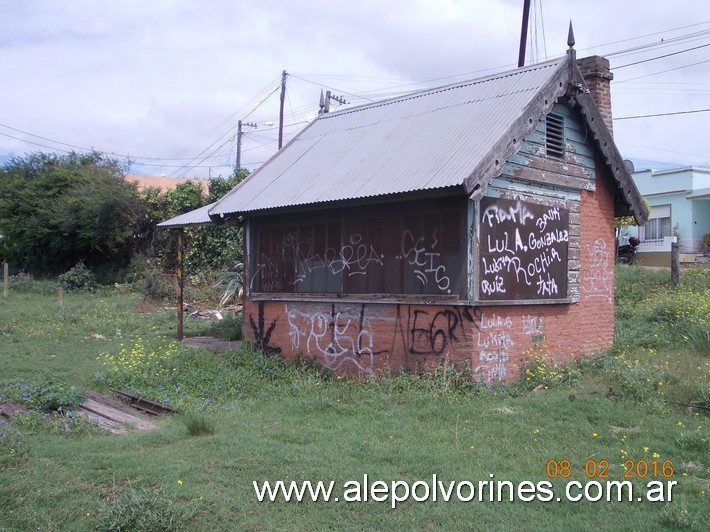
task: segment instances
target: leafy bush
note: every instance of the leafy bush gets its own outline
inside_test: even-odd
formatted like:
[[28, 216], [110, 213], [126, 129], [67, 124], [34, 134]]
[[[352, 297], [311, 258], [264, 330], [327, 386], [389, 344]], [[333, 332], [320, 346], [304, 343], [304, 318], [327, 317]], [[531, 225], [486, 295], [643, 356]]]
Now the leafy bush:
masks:
[[124, 171], [121, 164], [97, 152], [79, 154], [74, 152], [65, 155], [36, 153], [10, 159], [0, 167], [0, 224], [4, 238], [9, 243], [6, 252], [6, 260], [35, 274], [55, 274], [64, 271], [81, 259], [93, 267], [106, 263], [124, 261], [134, 247], [135, 224], [140, 219], [139, 198], [135, 187], [123, 179]]
[[66, 292], [87, 290], [90, 291], [96, 289], [96, 282], [95, 277], [91, 271], [85, 266], [83, 262], [78, 262], [76, 265], [66, 272], [58, 277], [58, 283]]
[[221, 320], [210, 322], [210, 325], [201, 333], [207, 336], [211, 336], [229, 341], [241, 340], [243, 338], [242, 323], [242, 319], [241, 314], [237, 316], [228, 316]]
[[73, 386], [49, 381], [41, 381], [37, 383], [29, 383], [21, 379], [3, 382], [0, 386], [0, 398], [21, 404], [30, 408], [46, 412], [61, 411], [70, 411], [80, 406], [83, 400], [83, 391]]
[[153, 301], [165, 301], [175, 297], [176, 289], [174, 285], [165, 274], [161, 273], [157, 267], [152, 265], [144, 270], [140, 285], [142, 295], [147, 299]]
[[227, 272], [221, 272], [218, 276], [217, 282], [213, 287], [221, 291], [220, 305], [223, 306], [232, 301], [236, 301], [240, 295], [242, 287], [242, 272], [243, 266], [240, 262], [237, 267], [237, 271]]

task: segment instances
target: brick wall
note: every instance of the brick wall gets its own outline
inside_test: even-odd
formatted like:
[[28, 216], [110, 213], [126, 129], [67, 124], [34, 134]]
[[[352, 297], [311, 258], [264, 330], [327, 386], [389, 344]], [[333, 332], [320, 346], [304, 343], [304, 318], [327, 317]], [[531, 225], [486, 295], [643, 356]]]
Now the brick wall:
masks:
[[577, 60], [577, 65], [598, 107], [608, 129], [613, 135], [613, 129], [611, 99], [610, 81], [613, 79], [613, 74], [610, 70], [610, 64], [608, 59], [600, 56], [592, 56]]
[[448, 356], [455, 360], [470, 361], [483, 381], [514, 380], [519, 377], [524, 358], [534, 350], [545, 351], [558, 361], [596, 352], [613, 342], [614, 318], [614, 266], [613, 195], [608, 180], [597, 174], [596, 191], [582, 191], [581, 207], [580, 270], [580, 295], [578, 303], [555, 305], [515, 305], [476, 307], [449, 305], [426, 305], [381, 303], [321, 302], [247, 301], [244, 311], [244, 330], [246, 338], [293, 360], [298, 353], [316, 359], [320, 365], [335, 371], [353, 374], [396, 370], [402, 366], [411, 370], [436, 366]]

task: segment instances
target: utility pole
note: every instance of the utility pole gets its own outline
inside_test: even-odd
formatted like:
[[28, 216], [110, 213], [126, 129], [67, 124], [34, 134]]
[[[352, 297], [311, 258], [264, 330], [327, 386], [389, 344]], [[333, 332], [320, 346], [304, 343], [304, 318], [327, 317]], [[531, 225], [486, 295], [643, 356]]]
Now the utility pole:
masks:
[[282, 149], [283, 141], [284, 109], [286, 86], [287, 73], [284, 69], [282, 73], [281, 87], [280, 102], [279, 125], [278, 149]]
[[518, 64], [518, 68], [523, 67], [525, 63], [526, 46], [528, 26], [530, 6], [530, 0], [524, 0], [523, 13], [521, 32], [519, 53]]
[[243, 123], [242, 120], [238, 121], [237, 141], [236, 164], [236, 171], [241, 167], [241, 152], [242, 134], [243, 136], [242, 127], [244, 126], [248, 127], [257, 128], [257, 124], [253, 123]]

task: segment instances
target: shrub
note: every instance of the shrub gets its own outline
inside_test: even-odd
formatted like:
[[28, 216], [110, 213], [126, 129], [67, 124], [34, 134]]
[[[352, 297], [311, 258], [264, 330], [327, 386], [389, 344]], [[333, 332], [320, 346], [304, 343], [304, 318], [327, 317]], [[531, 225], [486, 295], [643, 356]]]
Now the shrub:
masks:
[[240, 314], [239, 316], [226, 317], [221, 320], [211, 322], [209, 326], [204, 330], [203, 334], [207, 336], [211, 336], [229, 341], [241, 340], [243, 338], [242, 329], [242, 318]]
[[42, 381], [33, 384], [20, 379], [12, 381], [8, 381], [0, 385], [0, 397], [44, 412], [65, 411], [72, 410], [80, 406], [83, 400], [83, 391], [73, 386], [49, 381]]
[[662, 385], [664, 376], [661, 370], [652, 363], [638, 360], [626, 361], [623, 353], [617, 357], [617, 363], [614, 369], [614, 377], [624, 397], [640, 401], [647, 401], [657, 396], [657, 393]]
[[78, 262], [76, 265], [66, 272], [58, 277], [59, 285], [67, 292], [84, 290], [93, 291], [96, 287], [96, 282], [95, 277], [91, 271], [85, 266], [83, 262]]
[[141, 293], [146, 299], [154, 301], [164, 301], [175, 297], [176, 289], [172, 282], [167, 279], [159, 270], [156, 266], [152, 265], [144, 270], [140, 281]]
[[541, 386], [548, 387], [556, 384], [569, 383], [575, 382], [579, 375], [573, 364], [559, 364], [552, 361], [545, 346], [538, 346], [525, 351], [522, 355], [524, 362], [522, 373], [522, 379], [518, 385], [528, 392]]
[[241, 263], [236, 266], [236, 271], [226, 272], [221, 272], [218, 276], [217, 281], [213, 287], [221, 292], [220, 305], [223, 306], [232, 301], [236, 301], [240, 296], [242, 288], [242, 272], [243, 266]]
[[23, 271], [8, 277], [8, 283], [10, 288], [16, 291], [25, 293], [30, 291], [33, 282], [32, 277], [29, 273]]

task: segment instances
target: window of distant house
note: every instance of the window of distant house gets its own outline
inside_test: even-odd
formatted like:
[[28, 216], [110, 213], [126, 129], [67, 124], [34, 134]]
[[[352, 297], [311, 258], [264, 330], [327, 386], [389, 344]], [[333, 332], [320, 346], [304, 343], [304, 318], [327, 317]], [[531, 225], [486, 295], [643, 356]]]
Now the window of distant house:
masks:
[[364, 206], [309, 215], [299, 214], [251, 219], [252, 244], [250, 252], [249, 287], [253, 293], [300, 293], [345, 295], [358, 294], [423, 295], [463, 296], [465, 288], [465, 242], [466, 198], [450, 198], [392, 204], [384, 206]]
[[549, 156], [562, 159], [564, 158], [565, 139], [564, 122], [564, 116], [557, 114], [551, 113], [546, 116], [545, 129], [546, 153]]
[[646, 224], [640, 228], [640, 239], [645, 242], [663, 240], [664, 237], [670, 237], [672, 232], [671, 221], [671, 209], [670, 205], [663, 205], [659, 206], [653, 206], [648, 220]]

